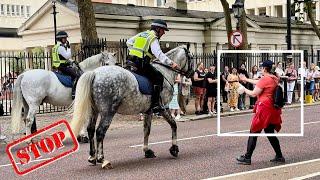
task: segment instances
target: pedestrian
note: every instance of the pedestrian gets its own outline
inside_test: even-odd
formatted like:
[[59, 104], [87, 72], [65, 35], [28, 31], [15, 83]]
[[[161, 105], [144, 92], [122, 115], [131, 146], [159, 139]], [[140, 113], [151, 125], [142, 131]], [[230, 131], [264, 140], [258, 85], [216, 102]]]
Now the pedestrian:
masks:
[[195, 114], [197, 115], [201, 115], [203, 112], [203, 108], [205, 92], [205, 76], [204, 67], [202, 62], [199, 62], [197, 65], [197, 69], [195, 72], [192, 82], [192, 84], [195, 96], [196, 96], [195, 103]]
[[225, 66], [224, 70], [221, 75], [221, 87], [223, 102], [226, 103], [228, 102], [228, 91], [226, 91], [227, 82], [227, 78], [230, 73], [229, 72], [229, 67], [227, 66]]
[[[249, 75], [250, 79], [258, 80], [259, 78], [258, 70], [258, 66], [256, 65], [254, 65], [251, 70], [250, 77]], [[256, 97], [250, 97], [250, 104], [249, 108], [252, 109], [253, 109], [257, 99]], [[255, 86], [254, 84], [249, 84], [251, 83], [248, 84], [249, 90], [253, 90]]]
[[315, 74], [315, 78], [314, 76], [315, 80], [315, 95], [314, 100], [317, 101], [319, 100], [319, 79], [320, 77], [319, 66], [316, 66], [315, 69], [316, 73]]
[[306, 80], [309, 85], [308, 88], [309, 95], [312, 95], [313, 99], [312, 98], [312, 102], [315, 102], [315, 79], [317, 75], [317, 72], [315, 68], [316, 67], [314, 63], [311, 63], [309, 72], [308, 73], [307, 78]]
[[280, 78], [280, 83], [279, 81], [280, 86], [284, 89], [284, 81], [286, 78], [285, 73], [282, 67], [282, 62], [279, 61], [276, 66], [275, 72], [276, 72], [278, 77]]
[[172, 99], [169, 104], [169, 108], [171, 112], [171, 116], [174, 118], [176, 119], [174, 120], [179, 120], [181, 118], [180, 113], [180, 108], [178, 102], [178, 86], [180, 85], [177, 85], [181, 82], [180, 75], [179, 73], [176, 77], [174, 84], [174, 90]]
[[164, 111], [165, 109], [160, 99], [160, 94], [163, 88], [164, 77], [161, 72], [160, 72], [151, 65], [152, 60], [155, 56], [163, 64], [167, 65], [174, 69], [178, 68], [178, 65], [166, 56], [162, 51], [159, 43], [160, 39], [165, 33], [165, 31], [169, 31], [167, 24], [164, 20], [156, 19], [151, 24], [150, 30], [144, 31], [128, 39], [126, 43], [128, 47], [129, 51], [129, 60], [134, 63], [137, 69], [136, 73], [146, 77], [150, 80], [153, 85], [153, 89], [151, 99], [151, 105], [150, 109], [155, 113]]
[[306, 61], [303, 61], [302, 66], [300, 63], [300, 67], [298, 69], [297, 87], [298, 91], [298, 98], [301, 103], [301, 99], [303, 102], [303, 99], [299, 96], [301, 96], [300, 93], [302, 85], [301, 84], [301, 79], [303, 79], [304, 90], [302, 91], [304, 94], [305, 96], [306, 82], [309, 71], [307, 67]]
[[285, 74], [287, 77], [287, 104], [289, 104], [289, 106], [292, 102], [293, 95], [295, 84], [296, 79], [297, 81], [297, 72], [294, 67], [294, 65], [291, 61], [291, 63], [289, 63], [289, 67], [285, 70]]
[[186, 77], [187, 76], [182, 76], [181, 81], [181, 83], [179, 83], [179, 87], [178, 100], [179, 106], [181, 110], [181, 115], [186, 115], [187, 113], [186, 109], [188, 98], [189, 100], [190, 92], [190, 87], [192, 84], [192, 83], [191, 79]]
[[230, 110], [231, 112], [235, 111], [239, 111], [238, 106], [238, 101], [239, 93], [238, 95], [237, 90], [239, 86], [239, 77], [237, 71], [237, 70], [234, 66], [232, 69], [232, 73], [228, 75], [228, 79], [227, 77], [229, 88], [230, 93], [229, 100], [229, 104]]
[[[245, 99], [246, 101], [246, 94], [241, 94], [240, 96], [239, 94], [238, 103], [238, 108], [241, 110], [245, 110], [246, 108]], [[243, 74], [244, 75], [248, 78], [249, 78], [249, 75], [246, 69], [246, 65], [243, 63], [242, 63], [238, 72], [239, 74]], [[240, 81], [240, 84], [247, 88], [247, 83], [245, 82]]]
[[[280, 131], [282, 122], [281, 117], [281, 109], [275, 108], [273, 103], [274, 101], [273, 96], [276, 88], [279, 82], [279, 78], [275, 75], [271, 73], [272, 66], [273, 62], [271, 60], [267, 60], [262, 63], [263, 71], [262, 70], [263, 76], [260, 80], [247, 79], [243, 74], [239, 76], [240, 80], [248, 82], [256, 85], [253, 91], [249, 90], [242, 86], [238, 90], [243, 89], [245, 93], [252, 97], [258, 97], [254, 110], [254, 115], [251, 124], [250, 133], [261, 133], [262, 129], [266, 133], [274, 133], [274, 129], [278, 132]], [[236, 159], [239, 164], [243, 164], [250, 165], [253, 152], [256, 146], [257, 136], [249, 136], [247, 147], [247, 152]], [[276, 153], [275, 159], [269, 160], [272, 162], [286, 162], [282, 154], [279, 141], [277, 137], [273, 136], [274, 137], [267, 137], [273, 148]]]
[[207, 82], [206, 88], [208, 100], [207, 104], [209, 113], [208, 114], [212, 116], [217, 112], [213, 109], [215, 109], [214, 107], [217, 95], [217, 75], [215, 71], [215, 65], [211, 65], [209, 71], [206, 76]]

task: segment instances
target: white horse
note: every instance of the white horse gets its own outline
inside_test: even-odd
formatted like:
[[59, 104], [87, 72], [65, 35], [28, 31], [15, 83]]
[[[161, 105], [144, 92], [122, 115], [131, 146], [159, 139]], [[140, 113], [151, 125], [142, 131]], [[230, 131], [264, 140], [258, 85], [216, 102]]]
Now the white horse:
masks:
[[[33, 69], [23, 73], [18, 76], [14, 87], [13, 94], [12, 123], [11, 121], [12, 134], [17, 134], [20, 130], [20, 126], [22, 118], [22, 108], [24, 108], [23, 119], [26, 125], [26, 136], [36, 131], [36, 123], [35, 119], [38, 108], [42, 102], [48, 103], [57, 106], [67, 106], [71, 105], [73, 101], [71, 94], [72, 88], [65, 87], [58, 79], [54, 72], [46, 70], [40, 69]], [[114, 65], [116, 61], [115, 53], [102, 52], [102, 53], [93, 56], [88, 58], [80, 63], [79, 64], [80, 69], [84, 72], [91, 71], [103, 65]], [[84, 130], [80, 134], [84, 135]]]

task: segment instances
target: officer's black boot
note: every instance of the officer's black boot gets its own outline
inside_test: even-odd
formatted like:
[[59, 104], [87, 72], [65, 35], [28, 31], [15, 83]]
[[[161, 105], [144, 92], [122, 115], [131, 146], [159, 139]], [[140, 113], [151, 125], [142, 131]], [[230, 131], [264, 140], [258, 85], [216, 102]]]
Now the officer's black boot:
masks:
[[165, 110], [163, 106], [161, 105], [160, 101], [160, 97], [161, 87], [158, 85], [154, 85], [153, 92], [151, 100], [151, 107], [153, 111], [153, 113], [155, 113], [160, 112]]
[[72, 88], [72, 100], [76, 99], [75, 98], [76, 84], [77, 86], [78, 77], [76, 80], [75, 78]]

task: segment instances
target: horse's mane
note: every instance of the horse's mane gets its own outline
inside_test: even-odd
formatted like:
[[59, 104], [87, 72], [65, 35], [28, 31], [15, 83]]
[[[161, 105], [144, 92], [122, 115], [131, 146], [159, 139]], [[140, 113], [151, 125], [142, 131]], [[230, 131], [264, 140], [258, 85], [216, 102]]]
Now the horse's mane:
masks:
[[92, 66], [98, 63], [99, 60], [100, 62], [100, 58], [97, 56], [101, 56], [101, 52], [100, 54], [94, 55], [86, 59], [80, 63], [83, 68], [91, 67]]

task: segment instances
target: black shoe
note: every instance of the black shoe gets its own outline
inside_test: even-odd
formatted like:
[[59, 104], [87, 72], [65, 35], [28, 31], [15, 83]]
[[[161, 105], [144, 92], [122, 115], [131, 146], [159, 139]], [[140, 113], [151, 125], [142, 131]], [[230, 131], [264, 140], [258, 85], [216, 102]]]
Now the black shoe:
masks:
[[235, 159], [239, 162], [236, 163], [246, 165], [251, 165], [251, 158], [246, 158], [245, 155], [242, 155], [238, 157]]
[[279, 163], [285, 163], [285, 158], [283, 157], [278, 157], [276, 156], [275, 158], [270, 160], [270, 162]]
[[197, 115], [201, 115], [201, 112], [199, 111], [195, 111], [196, 116]]

